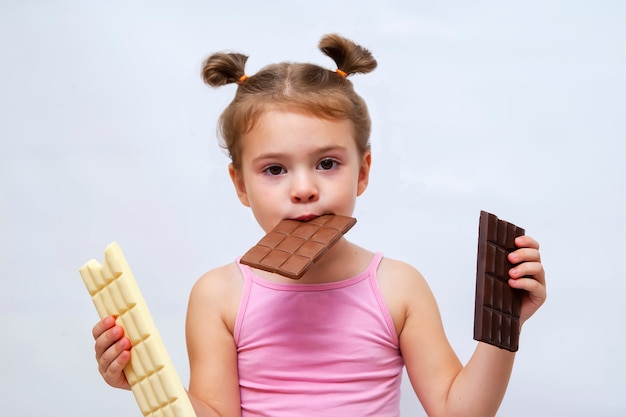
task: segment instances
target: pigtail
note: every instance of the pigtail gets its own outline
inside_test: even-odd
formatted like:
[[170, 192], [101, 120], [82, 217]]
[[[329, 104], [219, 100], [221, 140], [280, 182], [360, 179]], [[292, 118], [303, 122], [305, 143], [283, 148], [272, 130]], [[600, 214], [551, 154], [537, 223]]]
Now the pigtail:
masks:
[[242, 83], [247, 77], [245, 74], [245, 65], [249, 56], [237, 53], [215, 53], [206, 59], [203, 65], [201, 73], [204, 83], [210, 86], [215, 87], [221, 86], [232, 83]]
[[205, 84], [214, 87], [235, 83], [239, 85], [231, 102], [221, 114], [218, 124], [218, 134], [221, 146], [227, 149], [235, 169], [240, 169], [242, 148], [241, 139], [242, 135], [250, 131], [265, 111], [273, 106], [281, 110], [296, 111], [331, 120], [349, 120], [353, 123], [355, 140], [360, 153], [364, 155], [370, 147], [369, 140], [371, 121], [365, 102], [355, 91], [353, 85], [346, 77], [356, 73], [369, 73], [376, 68], [377, 62], [368, 50], [337, 34], [329, 34], [322, 37], [319, 44], [320, 50], [334, 61], [337, 67], [333, 69], [310, 63], [284, 62], [267, 65], [248, 78], [244, 71], [248, 56], [242, 54], [221, 52], [209, 56], [204, 62], [201, 73]]
[[324, 35], [319, 44], [319, 49], [325, 54], [335, 61], [337, 68], [337, 73], [344, 77], [356, 73], [361, 73], [365, 74], [371, 72], [377, 67], [377, 63], [370, 51], [360, 46], [348, 39], [336, 34]]

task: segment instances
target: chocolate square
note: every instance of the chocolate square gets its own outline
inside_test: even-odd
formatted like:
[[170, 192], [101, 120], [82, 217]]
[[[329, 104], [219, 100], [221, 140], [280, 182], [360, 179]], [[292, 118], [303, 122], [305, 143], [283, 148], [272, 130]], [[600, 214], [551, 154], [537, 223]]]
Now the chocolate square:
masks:
[[283, 220], [271, 231], [266, 235], [240, 259], [240, 263], [259, 269], [280, 274], [293, 279], [300, 279], [310, 266], [314, 263], [356, 223], [356, 219], [347, 216], [331, 215], [323, 215], [306, 222], [302, 222], [294, 220]]

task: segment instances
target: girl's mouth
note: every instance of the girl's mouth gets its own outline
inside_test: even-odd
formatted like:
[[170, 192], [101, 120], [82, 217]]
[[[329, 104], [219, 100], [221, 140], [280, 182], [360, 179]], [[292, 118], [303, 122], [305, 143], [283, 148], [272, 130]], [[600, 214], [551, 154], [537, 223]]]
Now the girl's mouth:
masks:
[[319, 215], [313, 214], [305, 214], [307, 215], [303, 215], [293, 218], [293, 220], [301, 221], [304, 222], [309, 221], [315, 218], [319, 217]]

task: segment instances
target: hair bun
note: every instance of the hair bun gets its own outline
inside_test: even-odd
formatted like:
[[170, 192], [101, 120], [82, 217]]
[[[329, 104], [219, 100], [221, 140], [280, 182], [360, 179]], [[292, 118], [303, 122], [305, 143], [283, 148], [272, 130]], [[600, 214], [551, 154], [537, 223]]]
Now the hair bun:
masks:
[[356, 73], [368, 73], [374, 70], [377, 66], [377, 62], [370, 51], [352, 41], [337, 34], [329, 34], [322, 37], [319, 44], [319, 49], [325, 54], [335, 61], [340, 75], [346, 74], [345, 76]]
[[215, 87], [233, 83], [239, 83], [247, 77], [245, 74], [245, 65], [249, 56], [238, 53], [225, 53], [216, 53], [208, 57], [203, 64], [201, 73], [204, 83], [210, 86]]

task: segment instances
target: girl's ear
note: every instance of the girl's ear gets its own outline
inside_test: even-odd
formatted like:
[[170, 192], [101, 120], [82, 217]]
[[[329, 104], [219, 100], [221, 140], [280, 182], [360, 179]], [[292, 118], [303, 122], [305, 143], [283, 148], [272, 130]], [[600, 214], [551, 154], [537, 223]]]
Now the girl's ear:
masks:
[[368, 150], [362, 157], [361, 165], [359, 171], [358, 183], [357, 188], [357, 196], [360, 196], [366, 189], [368, 185], [369, 181], [369, 176], [371, 165], [371, 151]]
[[247, 207], [251, 207], [250, 206], [245, 186], [245, 183], [243, 179], [242, 173], [234, 168], [232, 162], [228, 167], [230, 177], [236, 190], [237, 195], [242, 204]]

